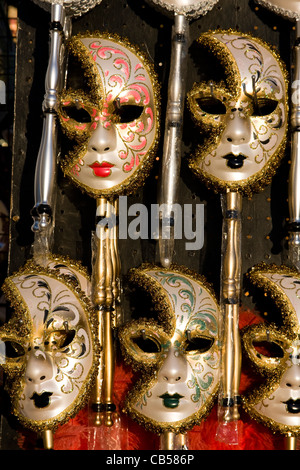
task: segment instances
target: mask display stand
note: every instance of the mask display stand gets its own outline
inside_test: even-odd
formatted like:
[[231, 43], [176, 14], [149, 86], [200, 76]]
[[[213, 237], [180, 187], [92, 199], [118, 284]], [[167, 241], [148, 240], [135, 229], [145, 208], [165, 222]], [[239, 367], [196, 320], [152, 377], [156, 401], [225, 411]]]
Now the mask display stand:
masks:
[[49, 0], [33, 0], [43, 8], [50, 9], [51, 18], [50, 35], [50, 48], [49, 61], [45, 81], [45, 94], [42, 106], [44, 120], [41, 141], [35, 169], [34, 191], [35, 205], [31, 212], [34, 220], [32, 229], [35, 233], [35, 241], [33, 247], [34, 258], [39, 261], [47, 252], [51, 250], [50, 245], [53, 234], [55, 206], [55, 190], [58, 158], [59, 154], [57, 136], [58, 132], [57, 119], [58, 96], [64, 87], [66, 79], [67, 56], [65, 49], [66, 42], [71, 35], [72, 27], [72, 16], [81, 16], [103, 0], [88, 0], [88, 2], [80, 2], [76, 0], [69, 2], [53, 2]]
[[[177, 240], [178, 248], [172, 254], [172, 262], [187, 266], [205, 275], [218, 288], [220, 277], [220, 261], [221, 233], [217, 228], [223, 223], [226, 233], [239, 232], [239, 224], [243, 227], [239, 262], [243, 272], [263, 258], [279, 265], [282, 253], [277, 249], [281, 242], [281, 218], [287, 216], [285, 205], [285, 165], [273, 182], [271, 188], [251, 198], [244, 197], [242, 201], [236, 201], [238, 207], [244, 206], [239, 219], [230, 218], [223, 220], [220, 207], [227, 211], [227, 194], [215, 199], [211, 192], [199, 186], [199, 182], [192, 182], [183, 157], [181, 164], [182, 178], [179, 179], [175, 195], [180, 204], [204, 203], [205, 244], [202, 249], [186, 251], [183, 240]], [[25, 2], [21, 2], [20, 11], [19, 52], [17, 58], [16, 85], [16, 117], [13, 157], [9, 271], [14, 272], [28, 256], [31, 244], [26, 225], [26, 215], [33, 206], [28, 190], [32, 187], [31, 178], [35, 162], [35, 141], [39, 141], [38, 125], [39, 119], [35, 111], [40, 88], [42, 64], [47, 53], [47, 47], [43, 48], [40, 39], [45, 38], [48, 21], [44, 11], [41, 15], [42, 20], [36, 20], [29, 5], [26, 12]], [[45, 243], [39, 231], [34, 234], [36, 250], [43, 260], [43, 248], [49, 241], [49, 246], [54, 252], [65, 253], [73, 259], [80, 259], [86, 265], [100, 248], [99, 240], [94, 234], [91, 244], [91, 234], [95, 229], [95, 212], [87, 196], [83, 195], [59, 173], [45, 183], [45, 189], [49, 183], [52, 188], [46, 197], [40, 197], [42, 185], [35, 184], [36, 222], [40, 222], [40, 212], [46, 221], [51, 213], [51, 225], [55, 223], [55, 230], [49, 227], [50, 237], [47, 232]], [[85, 18], [78, 17], [72, 24], [72, 34], [98, 30], [116, 33], [139, 45], [153, 60], [165, 91], [168, 91], [170, 56], [168, 48], [171, 28], [162, 5], [162, 14], [152, 12], [151, 1], [136, 2], [113, 0], [102, 0], [101, 5]], [[202, 32], [214, 29], [236, 28], [240, 31], [253, 31], [255, 36], [265, 39], [278, 48], [286, 63], [288, 63], [287, 45], [289, 41], [290, 23], [285, 23], [260, 8], [259, 13], [245, 0], [234, 4], [231, 0], [222, 0], [211, 14], [193, 21], [188, 28], [191, 47], [186, 57], [185, 88], [187, 92], [212, 66], [206, 61], [207, 55], [200, 52], [195, 55], [193, 44]], [[133, 240], [118, 240], [119, 247], [115, 246], [114, 253], [119, 252], [122, 262], [114, 273], [124, 276], [131, 267], [139, 266], [143, 261], [160, 262], [160, 255], [156, 252], [155, 243], [149, 239]], [[147, 184], [129, 203], [139, 201], [147, 207], [158, 200], [155, 195], [161, 181], [157, 175], [160, 164], [156, 162]], [[2, 449], [25, 444], [15, 438], [16, 432], [4, 416], [2, 423]], [[181, 141], [183, 156], [190, 153], [195, 136], [193, 127], [187, 116]], [[109, 198], [97, 198], [96, 229], [100, 219], [109, 218], [105, 206], [113, 201]], [[253, 309], [253, 301], [241, 290], [240, 294], [242, 306]], [[126, 290], [123, 307], [127, 318], [135, 313], [128, 308], [129, 303]], [[162, 95], [162, 106], [167, 109], [167, 92]], [[48, 447], [53, 448], [52, 438], [46, 431], [44, 439], [50, 438]], [[52, 208], [52, 213], [39, 203], [44, 201]], [[233, 273], [234, 263], [230, 262], [227, 273]], [[179, 16], [169, 9], [171, 19]], [[161, 438], [170, 442], [170, 435]], [[112, 209], [116, 214], [118, 210], [112, 203]], [[105, 240], [102, 249], [106, 250], [107, 244]], [[296, 440], [291, 435], [291, 445]], [[114, 311], [110, 317], [115, 321]], [[100, 270], [100, 265], [95, 267], [95, 271]], [[156, 157], [161, 159], [159, 150]], [[34, 14], [38, 10], [35, 4]], [[104, 211], [100, 215], [100, 206]], [[54, 183], [57, 175], [58, 183]], [[113, 285], [109, 282], [109, 290]]]
[[[95, 416], [94, 425], [113, 426], [116, 407], [113, 401], [113, 389], [115, 362], [115, 331], [122, 323], [120, 296], [121, 295], [119, 241], [118, 228], [119, 196], [123, 196], [135, 191], [143, 183], [153, 159], [157, 140], [159, 111], [156, 98], [159, 93], [149, 61], [124, 39], [95, 32], [95, 36], [88, 32], [86, 36], [77, 35], [70, 43], [72, 54], [78, 56], [95, 97], [99, 98], [99, 107], [93, 106], [89, 117], [94, 119], [87, 133], [85, 143], [75, 155], [76, 161], [72, 160], [70, 172], [66, 172], [80, 189], [96, 200], [96, 229], [92, 235], [92, 269], [93, 303], [98, 313], [99, 327], [99, 341], [101, 345], [100, 364], [92, 406]], [[88, 99], [86, 91], [70, 89], [71, 98], [68, 97], [68, 88], [59, 110], [60, 122], [68, 137], [75, 135], [87, 125], [67, 114], [68, 110], [80, 107], [78, 96], [82, 96], [81, 110], [85, 110], [85, 103]], [[139, 113], [132, 118], [132, 108]], [[104, 100], [101, 93], [106, 93]]]

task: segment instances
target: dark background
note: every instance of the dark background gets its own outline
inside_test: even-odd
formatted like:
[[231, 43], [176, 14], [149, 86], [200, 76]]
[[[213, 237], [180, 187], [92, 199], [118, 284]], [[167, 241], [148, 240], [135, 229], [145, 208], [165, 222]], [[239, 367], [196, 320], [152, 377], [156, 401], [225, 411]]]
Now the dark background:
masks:
[[[44, 93], [44, 81], [48, 60], [48, 48], [49, 14], [30, 1], [23, 0], [19, 5], [19, 24], [17, 48], [13, 140], [11, 172], [10, 227], [10, 247], [8, 257], [8, 274], [15, 272], [31, 255], [31, 245], [33, 241], [31, 210], [34, 204], [33, 188], [35, 164], [40, 142], [42, 127], [42, 114], [41, 109]], [[139, 201], [150, 207], [150, 203], [156, 203], [162, 148], [170, 55], [172, 19], [159, 12], [143, 0], [103, 0], [101, 4], [84, 16], [73, 21], [73, 34], [87, 30], [116, 33], [134, 43], [152, 59], [162, 87], [162, 103], [161, 142], [151, 174], [143, 188], [128, 198], [128, 205]], [[190, 22], [190, 43], [186, 91], [190, 90], [194, 82], [213, 78], [210, 73], [217, 70], [195, 43], [200, 33], [216, 28], [235, 29], [260, 38], [277, 47], [282, 58], [290, 71], [291, 51], [295, 34], [293, 23], [258, 6], [251, 0], [222, 0], [205, 16]], [[242, 255], [243, 273], [258, 262], [264, 261], [280, 264], [285, 260], [286, 228], [288, 215], [287, 196], [287, 186], [289, 166], [289, 142], [286, 155], [272, 183], [263, 192], [243, 200]], [[185, 240], [176, 240], [174, 261], [204, 275], [213, 285], [218, 297], [219, 293], [222, 219], [221, 215], [220, 196], [209, 191], [197, 181], [188, 168], [186, 158], [196, 146], [199, 137], [197, 129], [186, 110], [183, 134], [181, 176], [178, 191], [178, 202], [198, 204], [203, 203], [205, 207], [205, 236], [204, 247], [197, 251], [185, 251]], [[95, 201], [77, 189], [64, 178], [59, 168], [58, 173], [55, 223], [54, 252], [80, 260], [90, 269], [91, 257], [90, 246], [91, 232], [95, 227]], [[126, 285], [126, 274], [131, 267], [137, 267], [143, 262], [159, 262], [157, 241], [149, 240], [127, 240], [119, 240], [122, 271], [124, 278], [124, 318], [130, 320], [136, 307], [131, 305], [131, 292]], [[18, 449], [14, 421], [9, 415], [8, 403], [4, 396], [3, 402], [1, 449]], [[241, 299], [243, 307], [253, 308], [254, 304], [246, 283]]]

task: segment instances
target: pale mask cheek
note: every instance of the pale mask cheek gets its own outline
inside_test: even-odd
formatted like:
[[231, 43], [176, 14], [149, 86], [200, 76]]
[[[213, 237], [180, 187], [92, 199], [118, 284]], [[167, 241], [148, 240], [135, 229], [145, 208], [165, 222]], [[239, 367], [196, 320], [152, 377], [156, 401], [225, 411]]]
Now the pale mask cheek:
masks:
[[31, 420], [39, 420], [52, 419], [72, 406], [78, 397], [81, 386], [86, 379], [89, 371], [92, 365], [91, 348], [91, 340], [88, 333], [85, 329], [80, 329], [74, 340], [60, 351], [55, 350], [49, 351], [49, 347], [41, 349], [32, 349], [26, 357], [26, 366], [24, 378], [24, 389], [21, 391], [19, 404], [20, 412], [23, 416]]
[[202, 163], [200, 161], [200, 167], [209, 174], [216, 178], [230, 182], [245, 180], [260, 171], [276, 153], [282, 141], [285, 131], [282, 125], [282, 113], [278, 104], [278, 110], [269, 116], [253, 117], [249, 113], [249, 106], [244, 106], [240, 103], [231, 103], [232, 111], [227, 112], [226, 115], [220, 117], [220, 124], [224, 130], [222, 132], [217, 146], [212, 146], [209, 153], [204, 156]]
[[217, 351], [208, 351], [205, 355], [205, 359], [198, 358], [194, 360], [178, 351], [171, 349], [168, 353], [155, 378], [152, 382], [152, 385], [135, 404], [134, 408], [148, 418], [155, 421], [172, 423], [190, 417], [196, 412], [200, 411], [209, 401], [212, 393], [218, 381], [219, 355]]
[[290, 426], [291, 428], [295, 426], [300, 426], [300, 368], [299, 359], [294, 359], [299, 357], [299, 346], [295, 347], [291, 347], [290, 350], [292, 357], [286, 364], [286, 368], [276, 388], [270, 394], [266, 394], [266, 398], [256, 403], [253, 407], [262, 418], [269, 419], [281, 426]]

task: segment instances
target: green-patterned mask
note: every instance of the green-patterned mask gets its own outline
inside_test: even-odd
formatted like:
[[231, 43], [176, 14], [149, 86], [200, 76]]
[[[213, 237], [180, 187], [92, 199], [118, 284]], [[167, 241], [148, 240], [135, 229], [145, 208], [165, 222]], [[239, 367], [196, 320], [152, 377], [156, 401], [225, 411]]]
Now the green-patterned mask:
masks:
[[120, 339], [125, 357], [133, 366], [143, 371], [142, 378], [128, 395], [125, 408], [130, 415], [151, 430], [160, 433], [166, 431], [183, 432], [199, 422], [209, 410], [218, 389], [220, 356], [217, 342], [219, 310], [213, 293], [204, 278], [184, 268], [165, 269], [155, 266], [146, 265], [131, 271], [132, 281], [150, 293], [158, 313], [158, 321], [151, 319], [133, 320], [123, 327], [120, 333]]

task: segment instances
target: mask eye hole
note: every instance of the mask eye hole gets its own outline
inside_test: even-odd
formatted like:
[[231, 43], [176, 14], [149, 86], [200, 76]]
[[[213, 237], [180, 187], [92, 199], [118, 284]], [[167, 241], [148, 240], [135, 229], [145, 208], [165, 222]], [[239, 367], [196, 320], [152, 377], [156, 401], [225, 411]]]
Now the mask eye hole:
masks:
[[124, 104], [122, 105], [116, 102], [115, 107], [114, 115], [118, 117], [118, 122], [121, 123], [128, 123], [132, 122], [140, 117], [144, 109], [144, 106]]
[[135, 338], [132, 338], [132, 342], [142, 351], [145, 353], [159, 353], [161, 349], [159, 344], [153, 339], [148, 336], [145, 336], [141, 335]]
[[280, 346], [276, 343], [272, 341], [268, 341], [264, 340], [266, 341], [253, 341], [253, 346], [258, 357], [273, 358], [271, 359], [279, 358], [283, 358], [284, 356], [284, 352], [281, 346]]
[[58, 330], [51, 332], [51, 333], [45, 342], [44, 345], [50, 349], [56, 349], [63, 350], [69, 346], [72, 342], [74, 338], [76, 333], [75, 330]]
[[10, 359], [16, 359], [20, 358], [25, 355], [25, 351], [23, 347], [18, 343], [13, 341], [5, 340], [6, 341], [1, 341], [0, 345], [0, 349], [4, 352], [0, 355]]
[[91, 117], [89, 113], [83, 108], [74, 104], [70, 104], [72, 105], [62, 107], [62, 110], [65, 116], [76, 121], [76, 122], [83, 123], [90, 123], [91, 121]]
[[197, 103], [203, 112], [214, 115], [222, 115], [226, 114], [226, 107], [222, 101], [217, 98], [213, 96], [206, 96], [208, 97], [197, 98]]
[[254, 109], [252, 115], [253, 116], [265, 116], [270, 114], [275, 111], [276, 108], [278, 104], [279, 103], [275, 100], [270, 99], [266, 98], [262, 98], [257, 100], [257, 104]]
[[187, 340], [185, 348], [185, 351], [188, 352], [202, 353], [206, 352], [211, 349], [214, 343], [214, 339], [205, 337], [195, 337], [188, 340]]

